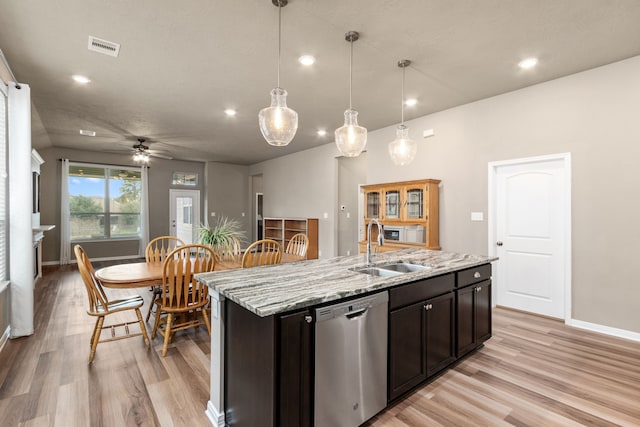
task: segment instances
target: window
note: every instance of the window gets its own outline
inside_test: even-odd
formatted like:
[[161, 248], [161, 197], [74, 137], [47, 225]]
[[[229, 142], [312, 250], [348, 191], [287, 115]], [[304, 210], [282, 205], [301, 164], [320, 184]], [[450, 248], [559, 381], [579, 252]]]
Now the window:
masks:
[[7, 98], [3, 88], [0, 88], [0, 281], [7, 280], [8, 252], [7, 248], [8, 240], [8, 226], [7, 195], [7, 160], [6, 156], [7, 152]]
[[139, 237], [141, 229], [141, 170], [136, 168], [128, 168], [71, 163], [69, 167], [69, 198], [70, 232], [71, 240], [102, 239], [133, 237]]
[[174, 172], [173, 175], [172, 185], [193, 186], [197, 186], [197, 181], [198, 175], [193, 173], [178, 172]]

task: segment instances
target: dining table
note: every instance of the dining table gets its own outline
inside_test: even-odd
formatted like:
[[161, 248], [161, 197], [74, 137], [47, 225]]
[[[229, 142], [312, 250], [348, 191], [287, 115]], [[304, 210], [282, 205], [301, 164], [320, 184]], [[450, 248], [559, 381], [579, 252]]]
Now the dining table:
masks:
[[[129, 263], [119, 264], [98, 269], [94, 274], [104, 287], [124, 289], [154, 286], [162, 283], [163, 275], [163, 262], [139, 262], [137, 263]], [[226, 258], [216, 262], [214, 272], [242, 268], [242, 254], [236, 256]], [[306, 258], [298, 255], [282, 253], [281, 263], [296, 262], [305, 260]]]

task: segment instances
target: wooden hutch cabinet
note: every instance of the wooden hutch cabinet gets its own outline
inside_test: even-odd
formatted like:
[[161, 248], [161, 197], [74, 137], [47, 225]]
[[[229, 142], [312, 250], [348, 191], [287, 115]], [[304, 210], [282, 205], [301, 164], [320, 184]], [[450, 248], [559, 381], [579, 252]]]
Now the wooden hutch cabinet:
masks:
[[[380, 251], [391, 250], [408, 247], [420, 247], [428, 249], [439, 250], [439, 206], [438, 201], [440, 180], [429, 179], [369, 185], [362, 186], [364, 193], [364, 206], [365, 234], [360, 242], [360, 251], [364, 252], [366, 245], [366, 227], [371, 219], [377, 218], [387, 230], [396, 229], [399, 240], [386, 239], [385, 246], [379, 248]], [[377, 228], [373, 227], [372, 238], [376, 238]]]

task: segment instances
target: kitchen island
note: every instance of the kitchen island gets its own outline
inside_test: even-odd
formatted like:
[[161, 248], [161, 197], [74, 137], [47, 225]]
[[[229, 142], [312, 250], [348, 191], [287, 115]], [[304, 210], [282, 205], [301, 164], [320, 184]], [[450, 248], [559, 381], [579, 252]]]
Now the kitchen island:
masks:
[[[406, 274], [373, 275], [353, 270], [363, 265], [364, 257], [359, 255], [247, 269], [199, 274], [198, 278], [208, 285], [212, 299], [211, 374], [211, 390], [207, 414], [214, 425], [312, 425], [313, 375], [313, 308], [378, 292], [389, 290], [389, 401], [396, 399], [477, 346], [490, 336], [490, 263], [498, 258], [418, 249], [407, 249], [378, 254], [373, 261], [377, 265], [399, 261], [428, 267]], [[438, 320], [448, 319], [445, 334], [450, 344], [442, 356], [442, 349], [436, 349], [436, 361], [430, 365], [412, 366], [411, 361], [416, 359], [415, 351], [425, 351], [421, 343], [433, 332], [423, 312], [433, 307]], [[419, 342], [413, 349], [404, 345], [394, 348], [394, 342], [411, 342], [413, 332]], [[429, 362], [433, 355], [423, 354], [416, 358]], [[411, 310], [417, 303], [419, 310]], [[475, 307], [480, 302], [484, 308]]]

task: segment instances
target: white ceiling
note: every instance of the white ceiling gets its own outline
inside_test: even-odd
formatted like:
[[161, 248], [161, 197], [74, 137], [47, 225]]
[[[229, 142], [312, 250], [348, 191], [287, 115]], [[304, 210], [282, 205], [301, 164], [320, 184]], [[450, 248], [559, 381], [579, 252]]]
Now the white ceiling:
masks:
[[[344, 40], [345, 31], [358, 30], [362, 36], [354, 45], [353, 105], [360, 114], [360, 123], [371, 131], [400, 122], [401, 71], [396, 64], [399, 59], [413, 60], [406, 73], [406, 95], [420, 100], [417, 106], [404, 109], [406, 120], [627, 58], [640, 54], [640, 0], [291, 0], [283, 10], [283, 30], [281, 84], [289, 93], [288, 104], [299, 113], [299, 130], [288, 147], [270, 147], [261, 137], [257, 123], [257, 112], [269, 104], [269, 92], [276, 85], [277, 9], [269, 0], [186, 0], [64, 0], [0, 0], [0, 46], [19, 81], [31, 85], [35, 124], [33, 145], [37, 148], [52, 146], [101, 151], [130, 150], [138, 136], [147, 138], [151, 147], [175, 158], [250, 164], [334, 141], [333, 130], [343, 124], [343, 111], [348, 107], [349, 43]], [[117, 59], [87, 50], [88, 35], [122, 44]], [[539, 67], [524, 72], [517, 67], [518, 61], [532, 55], [539, 58]], [[318, 59], [313, 67], [302, 67], [296, 59], [307, 52]], [[74, 74], [87, 75], [93, 82], [82, 87], [69, 78]], [[97, 137], [80, 136], [79, 128], [97, 131]], [[237, 117], [225, 117], [223, 110], [230, 107], [238, 109]], [[317, 128], [326, 128], [329, 134], [323, 138], [316, 136]]]

